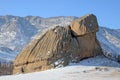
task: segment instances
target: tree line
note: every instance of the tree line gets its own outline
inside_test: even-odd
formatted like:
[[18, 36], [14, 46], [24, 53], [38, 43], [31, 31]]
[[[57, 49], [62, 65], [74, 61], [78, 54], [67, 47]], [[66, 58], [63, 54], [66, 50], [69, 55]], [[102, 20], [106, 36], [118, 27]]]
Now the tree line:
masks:
[[12, 61], [10, 62], [0, 62], [0, 75], [11, 75], [13, 70], [13, 62]]

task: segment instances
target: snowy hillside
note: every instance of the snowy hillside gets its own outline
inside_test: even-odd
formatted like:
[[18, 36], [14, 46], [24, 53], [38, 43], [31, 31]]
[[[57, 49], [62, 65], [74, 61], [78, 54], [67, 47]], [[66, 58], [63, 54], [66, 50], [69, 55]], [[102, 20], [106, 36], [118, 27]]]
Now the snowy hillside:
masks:
[[13, 61], [16, 56], [14, 51], [6, 47], [0, 47], [0, 61], [5, 62]]
[[37, 29], [24, 19], [24, 18], [13, 16], [7, 15], [9, 16], [0, 16], [0, 46], [5, 47], [7, 47], [16, 52], [19, 52], [21, 50], [22, 46], [23, 46], [27, 43], [25, 42], [28, 42], [33, 35], [37, 33]]
[[[1, 60], [3, 60], [3, 62], [6, 58], [6, 62], [8, 60], [13, 60], [17, 54], [17, 52], [18, 54], [21, 50], [26, 44], [30, 39], [31, 37], [37, 33], [37, 29], [33, 26], [27, 21], [23, 18], [15, 16], [8, 15], [6, 16], [0, 16], [0, 50]], [[4, 50], [8, 50], [8, 49], [12, 51], [12, 55], [11, 52], [6, 51]], [[1, 50], [3, 47], [7, 49]]]
[[[106, 58], [102, 56], [98, 56], [94, 58], [91, 58], [84, 60], [77, 64], [70, 64], [69, 66], [61, 68], [48, 70], [44, 71], [31, 73], [25, 74], [19, 74], [6, 76], [2, 76], [1, 75], [0, 80], [92, 80], [90, 79], [95, 80], [120, 80], [120, 68], [114, 68], [116, 67], [120, 67], [120, 64], [117, 63], [113, 61], [109, 60]], [[110, 67], [110, 66], [114, 66], [115, 67]]]
[[100, 43], [105, 55], [110, 58], [114, 60], [118, 60], [119, 63], [120, 59], [120, 31], [119, 30], [111, 29], [103, 27], [100, 27], [98, 34], [97, 32], [97, 37]]
[[44, 18], [36, 16], [28, 16], [24, 18], [31, 23], [33, 25], [40, 30], [44, 29], [45, 28], [51, 27], [56, 25], [65, 26], [70, 25], [72, 20], [76, 19], [78, 17], [68, 16], [60, 16], [56, 17]]

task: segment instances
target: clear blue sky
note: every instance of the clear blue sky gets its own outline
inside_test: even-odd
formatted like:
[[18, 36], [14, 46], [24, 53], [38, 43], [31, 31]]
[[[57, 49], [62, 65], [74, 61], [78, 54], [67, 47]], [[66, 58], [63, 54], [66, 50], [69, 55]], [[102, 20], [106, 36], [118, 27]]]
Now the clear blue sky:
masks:
[[44, 17], [46, 18], [46, 17], [63, 16], [74, 16], [79, 17], [86, 14], [91, 13], [95, 14], [97, 16], [98, 20], [100, 26], [105, 26], [111, 28], [119, 28], [120, 30], [120, 0], [0, 0], [0, 15], [9, 15], [22, 16], [28, 16], [28, 15]]

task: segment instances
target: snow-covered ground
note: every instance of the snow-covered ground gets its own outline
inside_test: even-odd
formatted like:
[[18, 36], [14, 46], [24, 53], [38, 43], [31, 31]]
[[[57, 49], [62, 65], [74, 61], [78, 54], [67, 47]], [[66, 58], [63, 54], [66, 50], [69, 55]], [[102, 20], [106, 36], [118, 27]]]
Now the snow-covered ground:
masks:
[[26, 74], [13, 75], [11, 76], [0, 77], [0, 80], [120, 80], [120, 69], [116, 68], [114, 70], [114, 68], [98, 67], [90, 66], [92, 67], [84, 66], [68, 66], [68, 67], [56, 69], [49, 70], [45, 71], [32, 73]]
[[108, 59], [103, 56], [97, 56], [97, 57], [85, 59], [85, 60], [80, 61], [80, 63], [75, 64], [71, 64], [68, 66], [61, 68], [54, 69], [38, 72], [23, 74], [19, 74], [6, 76], [2, 76], [1, 75], [0, 80], [120, 80], [120, 64], [116, 62], [112, 61]]

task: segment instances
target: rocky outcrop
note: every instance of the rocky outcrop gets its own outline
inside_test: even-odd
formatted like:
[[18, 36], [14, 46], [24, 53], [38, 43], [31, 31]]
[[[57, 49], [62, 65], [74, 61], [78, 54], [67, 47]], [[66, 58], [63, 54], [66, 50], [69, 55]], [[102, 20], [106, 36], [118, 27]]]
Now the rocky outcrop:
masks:
[[92, 14], [87, 14], [89, 15], [84, 16], [79, 19], [74, 20], [72, 23], [72, 25], [71, 29], [73, 30], [74, 34], [74, 35], [79, 36], [93, 32], [97, 32], [98, 30], [98, 24], [96, 16]]
[[72, 26], [63, 27], [61, 26], [57, 26], [47, 31], [42, 35], [38, 36], [31, 41], [22, 51], [16, 58], [14, 62], [14, 65], [13, 74], [20, 73], [25, 73], [39, 71], [45, 70], [58, 67], [65, 66], [69, 64], [69, 62], [78, 62], [82, 59], [98, 55], [102, 53], [102, 51], [98, 41], [96, 38], [96, 33], [98, 30], [98, 26], [96, 17], [92, 14], [90, 14], [74, 21], [73, 20]]

